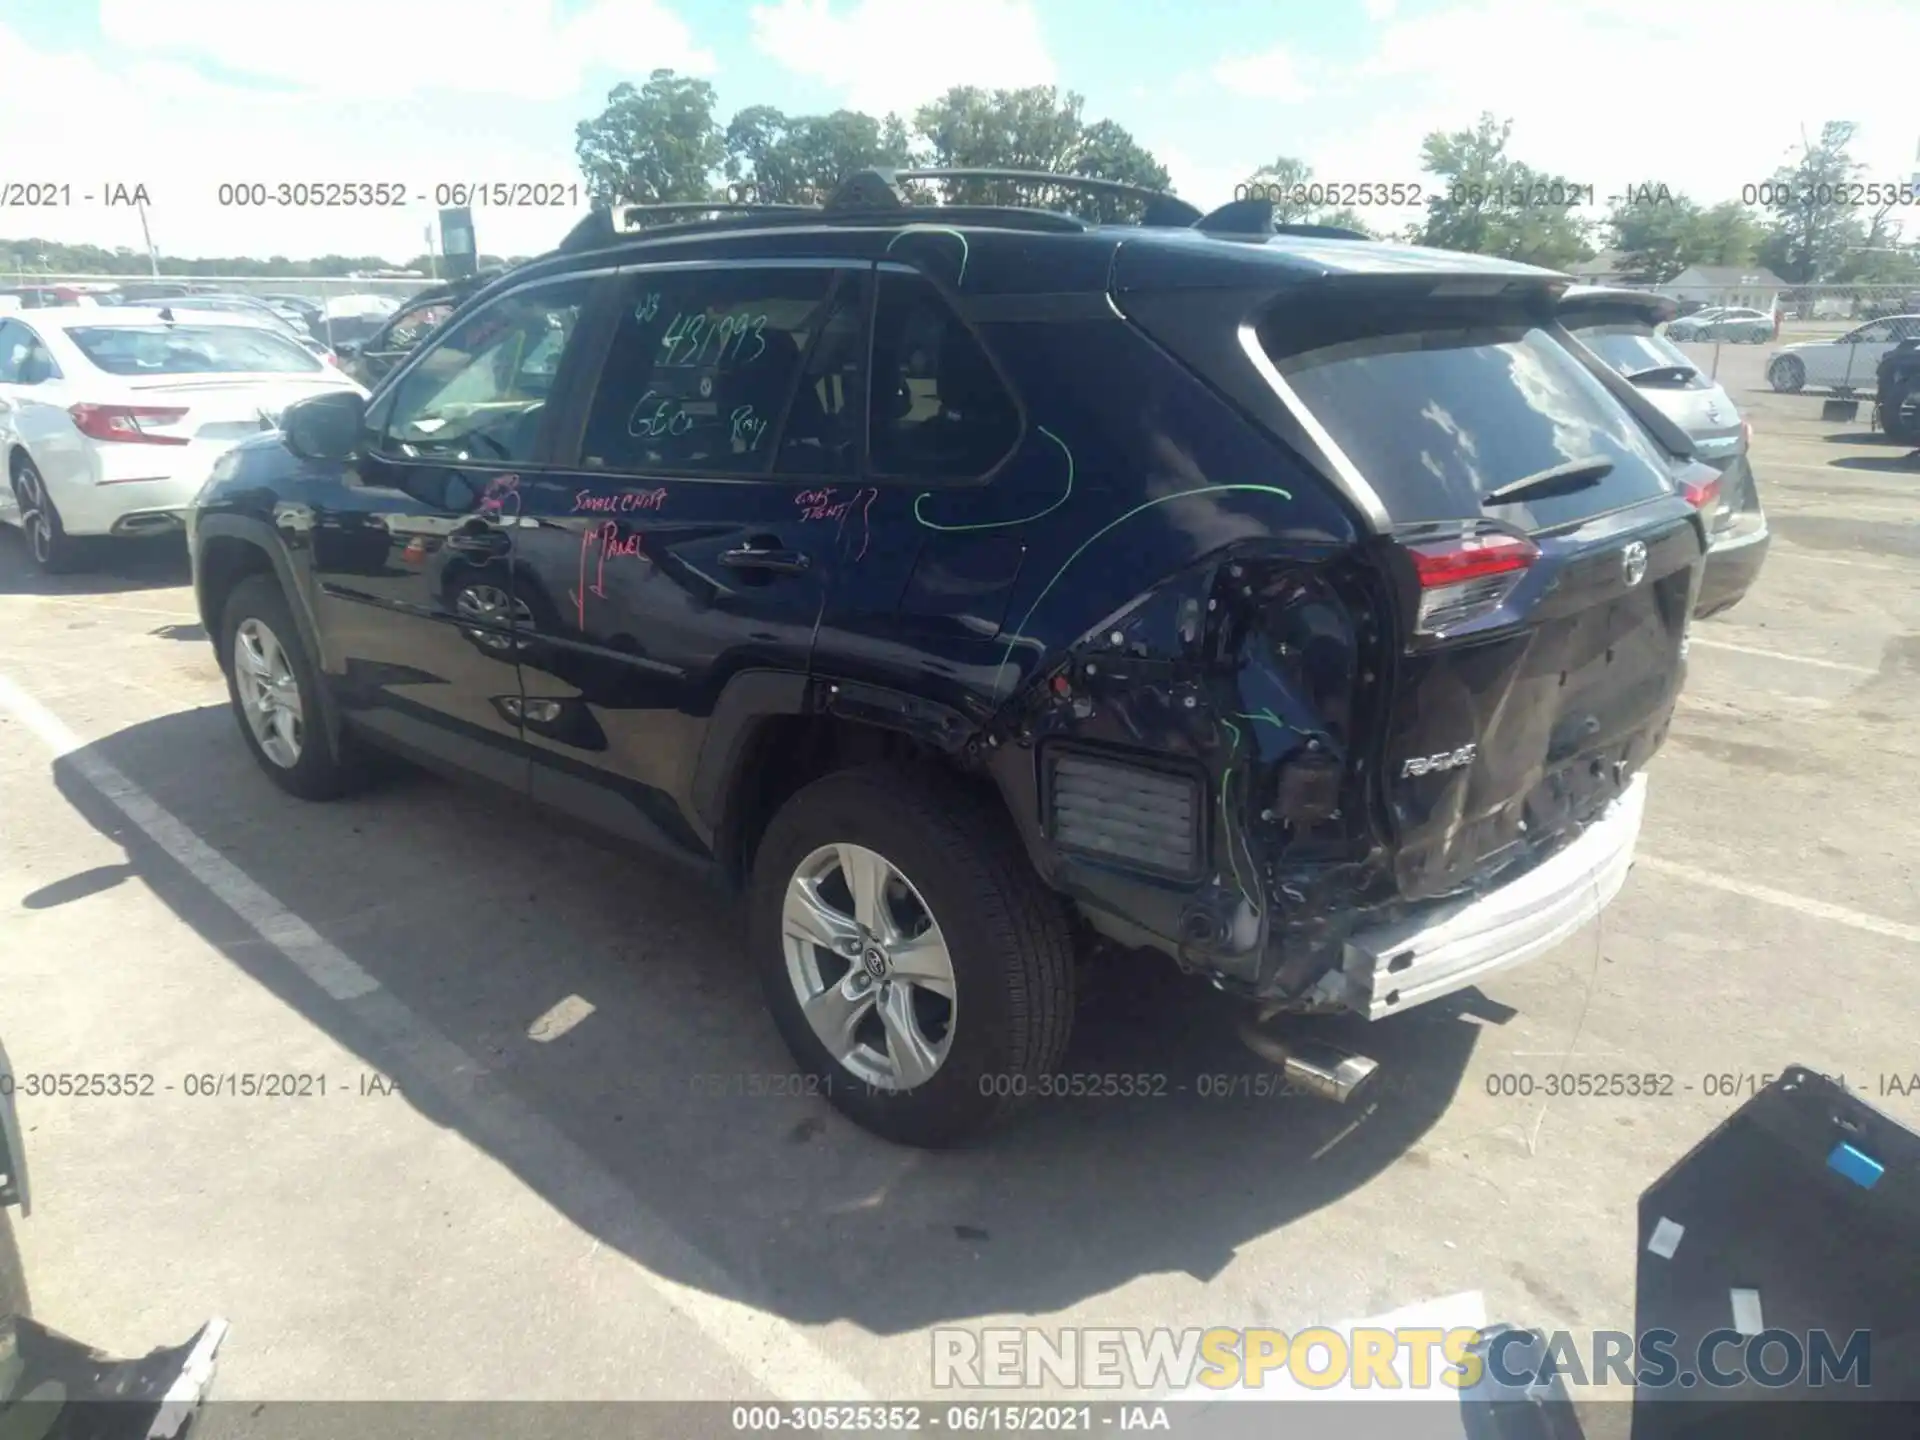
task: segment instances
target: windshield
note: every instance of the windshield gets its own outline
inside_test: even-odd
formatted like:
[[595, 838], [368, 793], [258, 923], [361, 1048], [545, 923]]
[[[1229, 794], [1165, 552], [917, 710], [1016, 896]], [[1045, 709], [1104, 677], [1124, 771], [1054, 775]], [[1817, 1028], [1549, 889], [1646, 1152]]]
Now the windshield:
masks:
[[[1528, 316], [1488, 307], [1380, 303], [1366, 306], [1291, 305], [1263, 327], [1262, 342], [1284, 378], [1376, 490], [1395, 522], [1450, 520], [1493, 514], [1535, 530], [1573, 523], [1669, 492], [1668, 458], [1576, 355]], [[1592, 458], [1613, 462], [1597, 484], [1484, 510], [1483, 496], [1543, 471]]]
[[1572, 332], [1620, 375], [1632, 377], [1659, 370], [1680, 369], [1695, 378], [1700, 378], [1698, 369], [1687, 356], [1663, 336], [1636, 321], [1578, 327]]
[[315, 373], [324, 369], [320, 362], [300, 346], [277, 333], [254, 326], [203, 324], [140, 326], [92, 326], [69, 329], [67, 335], [90, 362], [108, 374], [127, 376], [208, 373]]

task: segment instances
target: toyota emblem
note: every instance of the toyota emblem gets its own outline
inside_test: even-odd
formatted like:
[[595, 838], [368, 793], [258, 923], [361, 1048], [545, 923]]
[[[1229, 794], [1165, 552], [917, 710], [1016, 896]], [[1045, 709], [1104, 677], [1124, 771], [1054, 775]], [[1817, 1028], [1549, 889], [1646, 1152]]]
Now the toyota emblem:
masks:
[[1636, 541], [1627, 545], [1622, 552], [1622, 570], [1625, 583], [1628, 587], [1637, 586], [1645, 577], [1648, 566], [1648, 553], [1646, 545], [1642, 542]]

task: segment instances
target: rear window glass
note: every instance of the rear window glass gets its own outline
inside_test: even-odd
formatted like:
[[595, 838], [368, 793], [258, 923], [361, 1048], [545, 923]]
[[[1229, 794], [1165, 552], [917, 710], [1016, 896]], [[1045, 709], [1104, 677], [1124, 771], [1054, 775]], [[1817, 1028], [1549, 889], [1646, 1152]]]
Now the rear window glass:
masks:
[[[1400, 523], [1493, 517], [1535, 530], [1564, 526], [1671, 492], [1670, 462], [1645, 430], [1568, 348], [1528, 316], [1491, 310], [1483, 303], [1472, 313], [1442, 306], [1351, 302], [1335, 306], [1292, 305], [1262, 326], [1262, 341], [1277, 369], [1379, 495], [1393, 520]], [[1488, 506], [1485, 495], [1548, 469], [1596, 457], [1613, 462], [1611, 472], [1585, 488]]]
[[1678, 347], [1643, 324], [1622, 322], [1576, 327], [1572, 333], [1624, 377], [1682, 381], [1692, 388], [1704, 388], [1711, 383]]
[[182, 325], [165, 326], [92, 326], [69, 329], [66, 334], [91, 363], [107, 373], [126, 376], [207, 373], [311, 373], [321, 371], [323, 365], [300, 345], [275, 333], [254, 326]]

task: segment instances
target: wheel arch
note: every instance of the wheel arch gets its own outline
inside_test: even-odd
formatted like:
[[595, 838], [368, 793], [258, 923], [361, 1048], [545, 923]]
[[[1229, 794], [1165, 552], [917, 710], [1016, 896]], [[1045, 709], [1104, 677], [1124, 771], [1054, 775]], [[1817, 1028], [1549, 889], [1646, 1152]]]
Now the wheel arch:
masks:
[[833, 771], [886, 761], [917, 762], [939, 767], [992, 794], [1004, 810], [1006, 800], [981, 768], [969, 763], [967, 746], [973, 727], [956, 712], [909, 693], [862, 682], [836, 681], [773, 670], [748, 670], [732, 676], [716, 701], [694, 773], [690, 796], [694, 816], [729, 883], [741, 884], [748, 875], [759, 838], [775, 812], [799, 789]]
[[221, 642], [221, 627], [226, 605], [235, 588], [252, 575], [270, 575], [286, 599], [302, 643], [314, 663], [320, 682], [320, 698], [329, 738], [337, 744], [340, 737], [340, 717], [326, 679], [328, 672], [327, 648], [305, 589], [298, 583], [294, 566], [279, 535], [263, 521], [243, 515], [217, 514], [196, 517], [192, 547], [193, 582], [198, 613], [223, 672], [232, 662]]

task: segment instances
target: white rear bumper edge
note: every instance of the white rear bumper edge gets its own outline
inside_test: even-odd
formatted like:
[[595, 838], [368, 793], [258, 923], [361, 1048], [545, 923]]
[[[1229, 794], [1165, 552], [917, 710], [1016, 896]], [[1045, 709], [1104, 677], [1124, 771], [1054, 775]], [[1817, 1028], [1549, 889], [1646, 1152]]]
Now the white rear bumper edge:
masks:
[[1349, 1008], [1374, 1020], [1406, 1010], [1474, 984], [1506, 968], [1526, 962], [1561, 943], [1598, 916], [1620, 891], [1631, 867], [1645, 809], [1648, 777], [1641, 773], [1583, 834], [1554, 857], [1497, 889], [1408, 921], [1359, 931], [1346, 943], [1343, 968]]

